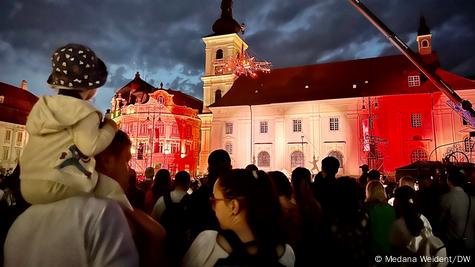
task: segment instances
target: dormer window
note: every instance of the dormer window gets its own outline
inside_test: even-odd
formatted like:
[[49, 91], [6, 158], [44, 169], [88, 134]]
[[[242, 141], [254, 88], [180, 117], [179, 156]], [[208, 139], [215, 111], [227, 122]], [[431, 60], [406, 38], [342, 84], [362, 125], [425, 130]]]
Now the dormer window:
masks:
[[164, 97], [163, 96], [159, 96], [158, 99], [158, 103], [162, 105], [163, 105], [165, 101], [164, 102]]
[[222, 49], [218, 49], [216, 52], [216, 59], [222, 59], [223, 57], [223, 50]]
[[413, 76], [408, 76], [408, 86], [411, 87], [416, 87], [420, 86], [420, 76], [418, 75], [411, 75]]
[[219, 89], [215, 91], [215, 101], [219, 101], [217, 100], [221, 99], [222, 95], [221, 89], [220, 91]]

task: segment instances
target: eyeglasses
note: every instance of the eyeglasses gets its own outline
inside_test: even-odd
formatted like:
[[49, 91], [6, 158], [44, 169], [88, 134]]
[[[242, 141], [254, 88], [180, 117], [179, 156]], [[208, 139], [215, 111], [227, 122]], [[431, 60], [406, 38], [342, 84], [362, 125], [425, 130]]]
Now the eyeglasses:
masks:
[[216, 204], [216, 202], [220, 201], [231, 200], [231, 198], [216, 198], [213, 196], [211, 197], [209, 198], [211, 199], [209, 199], [212, 206], [214, 208]]

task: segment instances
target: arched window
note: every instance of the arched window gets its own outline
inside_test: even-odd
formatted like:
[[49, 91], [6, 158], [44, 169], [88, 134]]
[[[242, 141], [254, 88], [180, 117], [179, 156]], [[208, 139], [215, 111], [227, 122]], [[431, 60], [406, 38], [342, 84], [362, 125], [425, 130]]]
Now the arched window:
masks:
[[473, 152], [474, 150], [475, 141], [468, 137], [464, 138], [464, 151], [467, 152]]
[[426, 48], [430, 45], [429, 44], [428, 40], [422, 40], [421, 44], [422, 48]]
[[343, 168], [343, 160], [344, 156], [343, 155], [340, 151], [336, 150], [333, 150], [328, 153], [328, 156], [331, 156], [337, 158], [340, 164], [340, 168]]
[[218, 90], [215, 91], [215, 102], [219, 100], [220, 98], [221, 100], [222, 95], [222, 91], [218, 89]]
[[301, 151], [294, 151], [291, 155], [291, 168], [293, 169], [297, 167], [304, 167], [304, 153]]
[[223, 57], [223, 50], [222, 49], [218, 49], [216, 52], [216, 59], [222, 59]]
[[413, 163], [417, 161], [426, 161], [428, 158], [426, 151], [423, 149], [420, 148], [413, 150], [411, 154], [411, 163]]
[[261, 151], [258, 155], [258, 167], [270, 167], [270, 157], [269, 153], [265, 151]]
[[158, 99], [158, 103], [160, 104], [164, 104], [165, 103], [164, 98], [163, 96], [159, 96]]

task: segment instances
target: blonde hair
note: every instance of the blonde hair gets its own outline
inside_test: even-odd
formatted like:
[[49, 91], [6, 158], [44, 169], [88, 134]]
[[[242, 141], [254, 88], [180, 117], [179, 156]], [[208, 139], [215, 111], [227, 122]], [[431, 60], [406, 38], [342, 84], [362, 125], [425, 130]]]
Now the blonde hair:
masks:
[[401, 178], [400, 177], [399, 183], [399, 187], [406, 186], [404, 185], [409, 186], [413, 189], [415, 188], [415, 179], [413, 177], [409, 176], [405, 176]]
[[367, 183], [366, 190], [366, 202], [376, 202], [380, 203], [385, 202], [387, 201], [387, 197], [383, 186], [380, 181], [374, 180], [372, 180]]

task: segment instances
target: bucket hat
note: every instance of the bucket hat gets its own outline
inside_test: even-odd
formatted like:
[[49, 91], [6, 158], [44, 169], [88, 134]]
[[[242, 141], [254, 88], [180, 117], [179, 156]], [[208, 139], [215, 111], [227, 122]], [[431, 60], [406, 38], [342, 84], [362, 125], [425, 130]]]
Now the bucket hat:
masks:
[[107, 69], [103, 61], [97, 57], [95, 53], [88, 47], [78, 44], [68, 44], [57, 49], [53, 54], [51, 58], [52, 64], [52, 71], [47, 81], [52, 87], [60, 89], [94, 89], [104, 85], [107, 79]]

